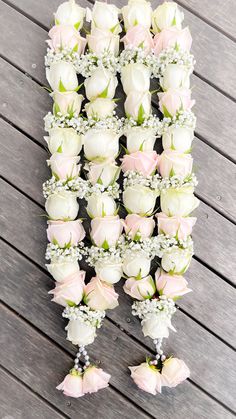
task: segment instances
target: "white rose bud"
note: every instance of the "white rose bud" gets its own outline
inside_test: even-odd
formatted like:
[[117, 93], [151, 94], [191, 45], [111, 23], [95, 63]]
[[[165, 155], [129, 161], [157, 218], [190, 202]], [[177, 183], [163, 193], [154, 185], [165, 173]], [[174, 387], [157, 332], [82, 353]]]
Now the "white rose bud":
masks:
[[87, 99], [91, 101], [92, 100], [100, 96], [100, 97], [112, 99], [114, 97], [116, 88], [118, 83], [117, 78], [108, 70], [103, 67], [98, 67], [92, 74], [91, 76], [86, 79], [84, 83], [86, 94]]
[[162, 138], [162, 144], [164, 149], [170, 149], [178, 151], [183, 153], [190, 152], [191, 150], [192, 142], [194, 137], [194, 133], [193, 129], [185, 127], [180, 127], [170, 126], [163, 135]]
[[103, 193], [95, 192], [97, 193], [92, 193], [87, 200], [87, 211], [90, 218], [109, 216], [113, 215], [115, 214], [117, 209], [116, 204], [113, 198], [107, 193]]
[[121, 31], [121, 27], [120, 27], [118, 18], [119, 10], [115, 5], [102, 2], [96, 1], [93, 7], [92, 12], [92, 28], [106, 29], [109, 30], [114, 33], [117, 34]]
[[139, 92], [133, 91], [128, 94], [124, 104], [125, 111], [127, 118], [132, 118], [140, 124], [144, 121], [144, 119], [149, 117], [151, 113], [151, 93], [149, 92]]
[[154, 209], [157, 197], [157, 193], [149, 188], [142, 185], [136, 184], [137, 185], [127, 187], [123, 193], [123, 199], [124, 205], [128, 212], [138, 214], [144, 216], [151, 215]]
[[126, 146], [130, 154], [138, 151], [140, 150], [143, 151], [153, 151], [156, 139], [156, 135], [155, 130], [154, 130], [150, 128], [136, 127], [132, 127], [127, 129], [124, 133], [126, 137], [127, 142]]
[[160, 199], [161, 209], [164, 213], [170, 217], [176, 215], [186, 217], [190, 214], [197, 208], [199, 204], [199, 200], [194, 196], [194, 187], [183, 187], [181, 188], [172, 188], [166, 189], [161, 191]]
[[54, 193], [48, 197], [45, 204], [45, 208], [51, 220], [58, 220], [69, 221], [74, 220], [77, 216], [79, 209], [79, 203], [78, 205], [76, 194], [73, 192], [63, 191], [58, 193]]
[[85, 9], [76, 4], [74, 0], [70, 0], [70, 1], [62, 3], [58, 8], [55, 14], [55, 22], [58, 26], [58, 24], [73, 25], [78, 31], [82, 28], [85, 15]]
[[190, 75], [191, 73], [187, 67], [187, 66], [175, 64], [169, 64], [165, 69], [162, 77], [161, 78], [160, 83], [163, 90], [165, 91], [171, 88], [176, 89], [180, 88], [184, 88], [189, 89], [190, 85]]
[[129, 0], [128, 4], [122, 8], [122, 13], [124, 21], [125, 30], [127, 31], [130, 28], [137, 25], [141, 25], [146, 28], [150, 29], [151, 23], [152, 11], [150, 3], [144, 0]]
[[169, 334], [169, 329], [170, 329], [176, 332], [175, 328], [172, 326], [171, 321], [164, 312], [155, 313], [155, 314], [151, 313], [149, 314], [141, 321], [142, 329], [143, 333], [145, 337], [147, 336], [151, 338], [152, 339], [157, 339], [168, 338]]
[[67, 115], [72, 116], [76, 113], [77, 114], [79, 114], [81, 110], [81, 105], [84, 98], [83, 95], [81, 95], [73, 91], [74, 92], [56, 92], [58, 91], [51, 93], [51, 97], [53, 98], [54, 102], [53, 111], [56, 116], [59, 112], [63, 115]]
[[151, 259], [147, 256], [145, 252], [141, 251], [133, 251], [132, 253], [128, 252], [125, 256], [123, 262], [123, 271], [126, 276], [140, 278], [145, 277], [149, 274], [151, 265]]
[[116, 165], [115, 161], [108, 159], [101, 163], [97, 162], [93, 163], [89, 163], [87, 166], [88, 171], [89, 170], [88, 174], [88, 178], [91, 182], [93, 185], [97, 183], [101, 184], [105, 187], [107, 187], [118, 179], [120, 173], [120, 169], [121, 168]]
[[108, 117], [113, 115], [114, 110], [116, 106], [116, 104], [112, 99], [106, 98], [96, 98], [93, 102], [88, 102], [85, 106], [85, 110], [88, 118], [89, 117], [95, 119], [105, 119]]
[[106, 129], [91, 129], [86, 132], [83, 138], [84, 146], [84, 151], [85, 155], [88, 160], [98, 160], [105, 159], [110, 157], [114, 158], [117, 156], [119, 149], [119, 135], [114, 132], [114, 131]]
[[169, 272], [175, 274], [179, 274], [181, 275], [185, 273], [189, 266], [191, 261], [192, 255], [187, 249], [177, 248], [171, 248], [166, 251], [163, 256], [161, 261], [161, 265], [163, 269], [167, 272]]
[[150, 85], [150, 74], [151, 76], [150, 70], [146, 65], [138, 63], [132, 63], [122, 67], [121, 74], [121, 80], [123, 88], [123, 89], [127, 96], [131, 91], [133, 91], [140, 92], [149, 91]]
[[120, 279], [123, 273], [122, 267], [122, 263], [111, 263], [108, 261], [101, 261], [96, 263], [94, 268], [97, 276], [103, 281], [112, 284], [117, 283]]
[[53, 91], [65, 92], [66, 91], [73, 91], [77, 89], [78, 85], [78, 81], [76, 72], [72, 63], [67, 62], [63, 61], [59, 61], [52, 63], [50, 67], [46, 69], [46, 77]]
[[53, 154], [57, 152], [61, 152], [66, 156], [77, 156], [80, 152], [82, 148], [82, 139], [80, 135], [72, 128], [54, 128], [49, 131], [49, 137], [44, 137], [47, 143], [50, 153]]
[[119, 52], [119, 35], [115, 35], [111, 32], [108, 30], [104, 30], [96, 28], [93, 28], [90, 34], [87, 34], [86, 38], [87, 38], [88, 45], [89, 51], [94, 53], [94, 54], [98, 56], [102, 54], [105, 51], [109, 51], [110, 55], [118, 56]]
[[70, 320], [65, 330], [67, 330], [67, 340], [71, 341], [74, 345], [83, 346], [93, 343], [94, 340], [96, 336], [96, 328], [77, 319], [75, 320]]
[[50, 264], [46, 264], [46, 266], [49, 272], [53, 277], [55, 281], [60, 282], [64, 281], [67, 277], [80, 271], [80, 268], [78, 263], [76, 259], [75, 261], [61, 262], [53, 262], [53, 260]]
[[178, 29], [179, 29], [183, 28], [181, 24], [184, 18], [184, 14], [178, 9], [178, 5], [174, 2], [164, 2], [164, 3], [157, 7], [153, 13], [152, 16], [152, 24], [153, 30], [156, 34], [157, 33], [166, 28], [174, 27]]
[[47, 159], [47, 163], [51, 170], [53, 175], [59, 179], [71, 179], [76, 177], [79, 176], [80, 170], [80, 165], [78, 165], [80, 158], [79, 156], [71, 157], [66, 156], [62, 153], [54, 153], [48, 161]]

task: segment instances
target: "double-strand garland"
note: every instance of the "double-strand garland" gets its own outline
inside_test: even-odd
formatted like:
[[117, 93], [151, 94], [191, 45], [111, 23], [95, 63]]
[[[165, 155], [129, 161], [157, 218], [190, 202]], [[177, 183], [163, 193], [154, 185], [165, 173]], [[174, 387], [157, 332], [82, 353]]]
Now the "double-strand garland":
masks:
[[[43, 188], [49, 220], [47, 234], [49, 242], [45, 257], [52, 262], [46, 266], [56, 282], [56, 287], [50, 292], [55, 302], [64, 306], [63, 316], [69, 320], [67, 327], [67, 339], [79, 346], [73, 367], [58, 388], [67, 396], [80, 397], [108, 386], [110, 375], [91, 364], [86, 346], [94, 341], [96, 329], [100, 328], [107, 309], [114, 309], [118, 304], [118, 296], [113, 285], [125, 276], [124, 291], [136, 300], [132, 306], [132, 313], [140, 318], [144, 335], [152, 338], [156, 349], [155, 359], [148, 358], [140, 366], [130, 367], [131, 375], [138, 387], [153, 394], [160, 392], [162, 386], [174, 387], [189, 376], [189, 370], [182, 360], [164, 355], [161, 341], [169, 336], [169, 329], [175, 330], [171, 323], [171, 317], [176, 311], [175, 300], [190, 291], [182, 275], [188, 268], [194, 251], [190, 232], [197, 219], [188, 216], [199, 203], [192, 193], [197, 182], [192, 170], [192, 159], [190, 153], [196, 116], [190, 111], [193, 104], [189, 88], [189, 76], [193, 70], [194, 58], [189, 52], [191, 45], [191, 37], [188, 28], [181, 29], [183, 15], [174, 3], [165, 2], [153, 12], [149, 3], [144, 0], [130, 0], [127, 6], [122, 7], [125, 35], [122, 39], [124, 49], [119, 57], [119, 46], [121, 27], [116, 6], [96, 1], [92, 10], [85, 10], [76, 4], [74, 0], [70, 0], [60, 5], [55, 15], [55, 24], [49, 33], [48, 49], [45, 59], [47, 79], [52, 89], [53, 111], [45, 116], [45, 129], [49, 134], [46, 139], [51, 156], [48, 163], [52, 171], [52, 178], [45, 182]], [[123, 202], [128, 214], [123, 222], [119, 217], [116, 201], [120, 194], [119, 179], [120, 169], [115, 160], [119, 153], [119, 139], [123, 133], [126, 137], [126, 153], [121, 161], [124, 178]], [[116, 102], [114, 98], [117, 82], [116, 74], [119, 70], [126, 96], [125, 107], [126, 118], [118, 118], [115, 112]], [[79, 209], [78, 198], [87, 200], [86, 210], [91, 220], [90, 234], [85, 242], [92, 241], [90, 246], [84, 244], [85, 233], [81, 220], [76, 219]], [[158, 80], [160, 112], [164, 115], [161, 119], [151, 113], [150, 77]], [[78, 262], [83, 258], [95, 271], [96, 275], [85, 286], [85, 272], [80, 270]], [[89, 101], [81, 111], [83, 96], [78, 93], [79, 88], [77, 74], [84, 76], [85, 95]], [[156, 214], [158, 225], [156, 235], [154, 218], [156, 199], [160, 196], [161, 212]], [[160, 156], [153, 150], [157, 138], [161, 137], [164, 150]], [[85, 16], [91, 27], [85, 38], [80, 35]], [[86, 176], [82, 175], [79, 154], [83, 148], [85, 158], [84, 169]], [[154, 278], [150, 275], [151, 265], [160, 263]]]
[[[132, 378], [139, 388], [154, 395], [161, 390], [163, 386], [174, 387], [188, 377], [190, 372], [184, 361], [164, 354], [162, 348], [162, 340], [169, 337], [169, 330], [175, 331], [170, 320], [176, 311], [175, 300], [191, 291], [186, 280], [182, 276], [188, 268], [193, 254], [193, 246], [190, 234], [197, 218], [188, 216], [198, 205], [198, 201], [193, 195], [196, 179], [192, 171], [192, 158], [190, 154], [195, 122], [195, 118], [191, 111], [193, 104], [189, 87], [189, 78], [193, 68], [194, 58], [189, 52], [192, 39], [188, 28], [181, 29], [183, 14], [179, 11], [176, 3], [165, 2], [153, 12], [149, 3], [145, 1], [137, 2], [130, 0], [127, 6], [123, 7], [122, 11], [126, 34], [123, 39], [125, 49], [120, 55], [121, 79], [127, 97], [124, 106], [127, 119], [126, 123], [127, 151], [122, 160], [122, 168], [125, 174], [123, 199], [127, 213], [125, 230], [132, 247], [129, 251], [123, 265], [123, 270], [127, 277], [123, 290], [136, 300], [132, 306], [132, 313], [140, 319], [144, 336], [152, 338], [156, 352], [155, 359], [148, 358], [141, 365], [130, 367]], [[151, 108], [150, 77], [158, 79], [161, 90], [158, 94], [160, 111], [163, 115], [162, 122], [152, 115]], [[158, 222], [158, 236], [152, 237], [155, 224], [153, 219], [156, 199], [160, 195], [161, 212], [156, 215]], [[164, 150], [159, 157], [153, 149], [156, 137], [162, 135], [162, 143]], [[150, 275], [151, 261], [157, 256], [161, 261], [154, 278]], [[155, 36], [150, 31], [151, 26]]]

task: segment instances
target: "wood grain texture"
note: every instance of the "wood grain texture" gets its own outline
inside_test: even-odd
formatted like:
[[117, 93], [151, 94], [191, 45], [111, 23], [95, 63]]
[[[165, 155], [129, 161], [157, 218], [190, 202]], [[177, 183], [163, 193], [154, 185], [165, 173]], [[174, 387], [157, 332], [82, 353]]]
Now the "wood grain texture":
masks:
[[1, 419], [32, 419], [32, 411], [34, 419], [58, 419], [67, 418], [69, 417], [58, 413], [52, 408], [39, 398], [27, 388], [1, 368], [0, 369], [0, 384], [1, 390], [0, 397], [1, 415]]
[[211, 24], [223, 31], [229, 36], [236, 39], [235, 14], [235, 0], [227, 0], [222, 2], [221, 0], [214, 0], [214, 3], [207, 0], [178, 0], [177, 2], [181, 5], [187, 8], [189, 11], [207, 21]]
[[[236, 145], [232, 135], [232, 130], [236, 130], [236, 122], [234, 116], [236, 112], [236, 104], [209, 85], [194, 75], [192, 79], [193, 95], [196, 100], [195, 110], [198, 121], [196, 132], [199, 136], [204, 138], [207, 142], [215, 148], [231, 158], [236, 160]], [[5, 57], [44, 85], [47, 84], [45, 76], [44, 61], [44, 55], [46, 51], [46, 46], [45, 41], [47, 38], [47, 32], [31, 21], [0, 1], [0, 22], [3, 31], [6, 31], [10, 24], [12, 29], [7, 38], [0, 46], [0, 52]], [[221, 58], [218, 53], [214, 55], [215, 62], [211, 63], [211, 67], [215, 68], [221, 66]], [[15, 100], [14, 90], [18, 87], [10, 77], [11, 82], [10, 86], [12, 98]], [[19, 48], [15, 49], [15, 40], [18, 36], [22, 43]], [[9, 101], [9, 92], [3, 89], [3, 97], [6, 92], [6, 99], [3, 99], [4, 103]], [[42, 130], [42, 119], [40, 113], [38, 118], [39, 130]], [[30, 83], [25, 82], [25, 90], [29, 88]], [[39, 6], [34, 3], [33, 10]], [[45, 102], [47, 106], [49, 102], [49, 97]], [[226, 75], [226, 68], [221, 70]], [[4, 76], [3, 86], [7, 81]], [[234, 65], [231, 62], [231, 73]], [[48, 1], [48, 8], [52, 4]], [[25, 111], [27, 111], [27, 103], [31, 103], [27, 101]], [[153, 100], [157, 103], [154, 95]], [[30, 93], [24, 92], [26, 96]], [[211, 108], [214, 102], [214, 109]], [[6, 108], [5, 112], [9, 113]]]
[[[219, 366], [222, 355], [222, 350], [227, 359], [232, 360], [233, 355], [233, 351], [203, 329], [186, 316], [181, 313], [177, 313], [175, 317], [175, 325], [177, 329], [182, 331], [175, 336], [171, 336], [168, 343], [170, 352], [175, 348], [181, 348], [181, 354], [192, 367], [193, 377], [197, 384], [201, 386], [220, 400], [233, 406], [232, 392], [222, 393], [221, 389], [225, 379], [226, 370], [224, 365]], [[44, 262], [43, 257], [43, 251], [45, 238], [45, 232], [43, 228], [41, 219], [36, 220], [35, 214], [39, 210], [35, 204], [31, 203], [25, 198], [21, 196], [21, 202], [22, 214], [18, 213], [17, 223], [13, 221], [16, 220], [12, 210], [7, 222], [3, 220], [3, 224], [2, 228], [3, 236], [7, 241], [11, 241], [11, 236], [14, 231], [14, 246], [27, 255], [38, 264], [43, 267]], [[107, 314], [123, 327], [134, 327], [132, 333], [135, 337], [139, 336], [140, 341], [144, 341], [137, 323], [126, 323], [126, 316], [131, 317], [129, 305], [127, 298], [122, 305], [112, 312]], [[18, 195], [14, 189], [6, 185], [7, 192], [4, 194], [8, 196], [10, 208], [19, 208], [19, 204], [15, 204]], [[109, 347], [109, 341], [112, 337], [108, 337], [107, 343], [103, 333], [102, 340], [96, 339], [99, 350], [102, 354], [106, 347], [106, 343]], [[208, 374], [214, 374], [214, 380], [210, 381], [206, 380], [204, 374], [199, 375], [199, 369], [202, 361], [203, 370]], [[228, 368], [227, 373], [228, 386], [233, 381], [232, 370], [229, 360]], [[32, 226], [33, 231], [29, 233], [27, 241], [27, 251], [25, 241], [22, 242], [22, 237], [27, 237], [27, 230], [31, 224], [31, 220], [35, 220]], [[46, 294], [44, 289], [43, 295], [44, 301], [43, 310], [50, 310]], [[210, 354], [210, 358], [200, 357], [196, 357], [196, 354]], [[131, 358], [127, 358], [127, 362], [131, 362], [135, 349], [130, 352]], [[36, 300], [38, 298], [39, 290], [37, 286], [37, 291], [34, 294]], [[6, 214], [9, 214], [5, 204], [2, 208], [6, 208]], [[121, 293], [122, 299], [127, 297]], [[54, 322], [49, 327], [50, 331], [53, 326]], [[60, 339], [64, 340], [62, 334], [60, 334]], [[127, 348], [132, 343], [127, 342]], [[215, 366], [216, 362], [218, 367], [216, 372]], [[122, 352], [124, 357], [124, 348]], [[36, 229], [36, 221], [38, 225]], [[120, 366], [122, 369], [122, 361]], [[193, 338], [189, 339], [190, 335]], [[173, 347], [171, 342], [174, 342]]]
[[[101, 359], [101, 366], [113, 375], [111, 382], [129, 397], [156, 417], [155, 413], [158, 408], [158, 416], [165, 418], [173, 417], [180, 418], [188, 411], [190, 416], [194, 418], [196, 414], [204, 418], [218, 409], [215, 404], [213, 411], [209, 400], [208, 410], [204, 412], [206, 400], [203, 394], [188, 382], [176, 388], [175, 391], [164, 389], [163, 395], [154, 398], [137, 390], [130, 379], [126, 367], [132, 363], [135, 355], [135, 360], [140, 363], [147, 351], [109, 322], [105, 321], [103, 327], [91, 348], [92, 359]], [[4, 243], [1, 247], [4, 258], [6, 264], [12, 263], [12, 271], [8, 278], [4, 267], [3, 293], [6, 303], [11, 305], [17, 312], [73, 354], [75, 349], [69, 342], [64, 340], [62, 329], [64, 322], [60, 316], [61, 308], [54, 304], [48, 304], [45, 291], [49, 290], [52, 286], [52, 280], [46, 275], [37, 269], [32, 263], [27, 261]], [[118, 312], [119, 321], [122, 327], [128, 328], [131, 333], [135, 331], [135, 335], [139, 340], [143, 341], [137, 320], [127, 322], [127, 315], [129, 315], [129, 307], [130, 299], [121, 294], [120, 305]], [[192, 362], [186, 352], [191, 352], [188, 344], [184, 352], [185, 341], [179, 351], [188, 356], [188, 363]], [[197, 358], [198, 370], [202, 368], [203, 361]], [[198, 404], [192, 408], [191, 400], [195, 400], [199, 400]], [[195, 340], [201, 340], [201, 334], [196, 334]], [[170, 341], [168, 349], [172, 352], [172, 345]], [[189, 339], [187, 326], [186, 333], [186, 340]], [[202, 349], [197, 343], [197, 352]], [[20, 276], [20, 280], [16, 283], [15, 278]], [[207, 367], [204, 374], [210, 374]], [[227, 377], [230, 386], [231, 378]], [[33, 294], [33, 301], [29, 296]], [[218, 386], [216, 381], [213, 386]], [[117, 320], [116, 314], [113, 320]], [[193, 329], [194, 336], [196, 331]]]
[[[23, 381], [34, 391], [56, 406], [62, 412], [72, 419], [79, 417], [85, 419], [93, 416], [99, 419], [116, 419], [118, 414], [127, 419], [133, 416], [142, 419], [146, 418], [149, 416], [144, 414], [120, 395], [110, 388], [95, 394], [90, 395], [77, 399], [62, 397], [62, 394], [56, 388], [71, 367], [72, 363], [72, 357], [68, 355], [65, 351], [56, 346], [46, 338], [38, 333], [21, 319], [4, 307], [1, 307], [1, 318], [5, 325], [5, 327], [1, 334], [1, 361], [8, 367], [9, 371], [19, 379]], [[24, 351], [19, 349], [24, 347]]]

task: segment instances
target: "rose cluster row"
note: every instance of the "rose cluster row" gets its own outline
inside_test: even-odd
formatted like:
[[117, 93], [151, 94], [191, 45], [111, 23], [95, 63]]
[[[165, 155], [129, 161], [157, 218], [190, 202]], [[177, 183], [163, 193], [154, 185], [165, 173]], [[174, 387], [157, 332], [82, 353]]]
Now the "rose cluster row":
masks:
[[[141, 318], [144, 334], [153, 338], [157, 351], [156, 359], [136, 367], [131, 367], [132, 376], [139, 387], [154, 394], [164, 385], [171, 387], [182, 381], [189, 373], [184, 363], [176, 358], [166, 358], [161, 348], [162, 337], [168, 337], [171, 317], [175, 310], [172, 300], [188, 292], [187, 282], [182, 276], [188, 267], [192, 256], [192, 248], [186, 244], [196, 219], [188, 216], [199, 203], [193, 194], [192, 159], [188, 153], [191, 147], [195, 119], [191, 111], [192, 104], [189, 86], [189, 79], [192, 63], [188, 55], [191, 44], [191, 37], [187, 28], [181, 30], [182, 14], [175, 3], [165, 3], [152, 12], [149, 2], [132, 0], [122, 10], [126, 33], [123, 39], [125, 48], [121, 62], [123, 66], [112, 67], [119, 50], [119, 34], [121, 30], [117, 7], [96, 1], [91, 13], [87, 12], [87, 20], [91, 20], [91, 33], [86, 36], [90, 52], [83, 54], [86, 42], [77, 31], [82, 28], [85, 11], [71, 0], [60, 5], [55, 15], [55, 25], [49, 33], [50, 38], [46, 64], [47, 78], [52, 89], [53, 113], [47, 116], [46, 126], [49, 132], [46, 142], [52, 155], [48, 162], [54, 176], [47, 194], [46, 209], [49, 215], [48, 238], [50, 242], [47, 253], [52, 262], [47, 266], [57, 283], [52, 293], [55, 301], [66, 307], [63, 315], [70, 320], [67, 329], [69, 339], [80, 347], [73, 368], [59, 387], [67, 395], [78, 397], [88, 392], [93, 392], [108, 385], [109, 375], [91, 364], [85, 346], [93, 341], [107, 309], [116, 307], [118, 295], [113, 286], [123, 275], [128, 277], [123, 290], [138, 301], [133, 312]], [[85, 286], [85, 272], [80, 270], [77, 260], [87, 253], [83, 245], [85, 233], [81, 220], [76, 220], [79, 208], [77, 196], [87, 198], [87, 212], [92, 219], [90, 235], [93, 245], [90, 250], [90, 264], [95, 268], [96, 276]], [[152, 260], [156, 253], [145, 251], [145, 240], [150, 240], [154, 230], [153, 212], [159, 193], [162, 213], [157, 214], [159, 236], [170, 242], [162, 253], [161, 269], [157, 270], [155, 283], [149, 273]], [[124, 222], [119, 217], [116, 202], [120, 170], [115, 160], [119, 151], [119, 138], [124, 131], [127, 138], [127, 151], [120, 165], [125, 175], [123, 201], [128, 214]], [[152, 54], [158, 58], [158, 78], [163, 92], [159, 93], [160, 109], [164, 116], [162, 123], [151, 111], [150, 77], [153, 73]], [[122, 123], [115, 114], [115, 91], [118, 83], [115, 72], [119, 68], [121, 72], [121, 80], [127, 97], [124, 104], [127, 119]], [[84, 84], [86, 97], [89, 101], [85, 106], [86, 118], [80, 116], [83, 95], [78, 94], [79, 87], [76, 71], [87, 76]], [[84, 167], [87, 172], [90, 189], [82, 193], [85, 184], [80, 177], [81, 168], [79, 154], [83, 147], [87, 162]], [[163, 152], [159, 157], [153, 149], [161, 125], [163, 134]], [[87, 70], [75, 65], [74, 58], [80, 56]], [[165, 186], [160, 193], [159, 177], [157, 170], [164, 179]], [[150, 30], [151, 23], [156, 34], [153, 40]], [[84, 357], [84, 366], [80, 362], [80, 356]], [[119, 253], [122, 246], [127, 251]], [[178, 241], [173, 246], [172, 239]]]

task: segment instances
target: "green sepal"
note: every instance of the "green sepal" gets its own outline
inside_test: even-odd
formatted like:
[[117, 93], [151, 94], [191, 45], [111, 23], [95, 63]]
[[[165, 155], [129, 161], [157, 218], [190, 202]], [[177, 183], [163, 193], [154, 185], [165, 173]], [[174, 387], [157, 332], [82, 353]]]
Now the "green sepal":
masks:
[[62, 145], [60, 145], [57, 150], [58, 153], [62, 153]]
[[59, 88], [59, 92], [66, 92], [67, 91], [62, 82], [60, 78]]
[[81, 23], [81, 21], [78, 21], [78, 22], [74, 24], [75, 29], [78, 30]]
[[102, 245], [102, 247], [104, 250], [108, 250], [109, 249], [109, 245], [107, 241], [108, 240], [105, 240]]
[[172, 116], [169, 112], [167, 108], [166, 109], [165, 105], [162, 105], [163, 109], [163, 112], [164, 116], [168, 118], [172, 118]]

